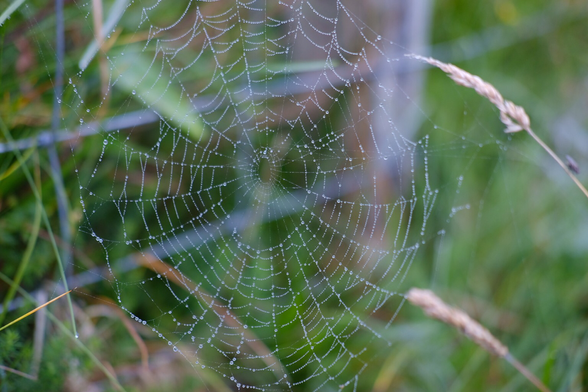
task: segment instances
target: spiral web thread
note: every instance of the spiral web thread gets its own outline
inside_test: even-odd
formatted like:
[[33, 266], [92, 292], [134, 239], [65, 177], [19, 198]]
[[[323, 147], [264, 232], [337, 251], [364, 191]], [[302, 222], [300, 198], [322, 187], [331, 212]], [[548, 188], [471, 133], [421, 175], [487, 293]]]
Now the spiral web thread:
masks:
[[[395, 120], [401, 108], [418, 108], [391, 75], [400, 75], [409, 62], [403, 50], [370, 28], [343, 2], [297, 1], [271, 2], [115, 1], [106, 5], [103, 35], [97, 34], [97, 50], [87, 52], [80, 64], [82, 71], [68, 82], [69, 102], [65, 102], [82, 123], [95, 120], [103, 107], [117, 107], [117, 113], [157, 114], [158, 126], [105, 131], [95, 166], [86, 175], [79, 171], [80, 195], [86, 223], [80, 228], [104, 247], [112, 284], [121, 307], [140, 323], [149, 327], [198, 371], [215, 371], [238, 390], [253, 389], [264, 390], [344, 388], [356, 391], [359, 378], [380, 348], [391, 344], [385, 334], [403, 302], [402, 283], [421, 246], [439, 233], [430, 233], [426, 225], [438, 192], [430, 187], [428, 173], [428, 137], [413, 141], [413, 135], [404, 135]], [[83, 81], [98, 74], [100, 61], [106, 64], [107, 76], [99, 107], [87, 107], [84, 102]], [[138, 280], [117, 269], [116, 257], [138, 251], [146, 274]], [[128, 298], [142, 298], [139, 309], [155, 309], [160, 316], [146, 319], [128, 306]], [[78, 3], [91, 28], [91, 4]]]

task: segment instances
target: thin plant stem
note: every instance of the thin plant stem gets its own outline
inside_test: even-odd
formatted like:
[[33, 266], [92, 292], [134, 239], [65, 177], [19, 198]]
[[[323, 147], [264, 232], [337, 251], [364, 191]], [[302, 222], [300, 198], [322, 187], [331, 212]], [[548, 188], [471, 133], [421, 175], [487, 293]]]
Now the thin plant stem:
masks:
[[552, 150], [548, 145], [544, 143], [542, 139], [541, 139], [535, 134], [531, 128], [525, 129], [525, 131], [545, 150], [563, 169], [579, 188], [583, 192], [586, 197], [588, 197], [588, 191], [575, 175], [571, 171], [568, 167]]
[[406, 299], [412, 304], [421, 308], [427, 316], [441, 321], [457, 329], [464, 335], [491, 354], [504, 359], [510, 363], [524, 376], [542, 392], [552, 392], [524, 366], [513, 357], [506, 346], [497, 339], [483, 326], [460, 309], [448, 305], [430, 290], [426, 290], [415, 288], [411, 288], [406, 295]]
[[[22, 279], [27, 268], [37, 241], [41, 223], [42, 211], [43, 207], [40, 201], [36, 199], [36, 206], [32, 229], [30, 235], [28, 243], [14, 278], [14, 284], [10, 286], [10, 287], [3, 302], [3, 309], [0, 315], [0, 325], [2, 324], [8, 311], [8, 305], [13, 299], [16, 292], [16, 287], [18, 287]], [[39, 191], [41, 191], [39, 167], [37, 162], [35, 173], [35, 180]]]
[[[7, 178], [13, 173], [19, 169], [21, 165], [19, 161], [15, 162], [3, 172], [0, 175], [0, 181], [2, 181]], [[37, 150], [37, 148], [36, 147], [32, 147], [25, 151], [23, 155], [24, 162], [25, 162], [29, 159], [33, 152]]]
[[49, 318], [57, 325], [59, 329], [75, 343], [96, 365], [105, 375], [109, 380], [113, 387], [118, 391], [124, 392], [125, 390], [119, 382], [115, 374], [104, 365], [92, 352], [77, 336], [72, 335], [71, 331], [66, 328], [64, 324], [59, 321], [52, 313], [48, 313]]
[[[110, 371], [92, 352], [78, 337], [76, 332], [74, 336], [57, 317], [50, 312], [46, 312], [48, 316], [54, 324], [82, 350], [90, 359], [105, 375], [107, 377], [114, 388], [119, 391], [125, 392], [125, 390], [119, 382], [115, 374]], [[34, 298], [26, 291], [19, 286], [17, 286], [17, 290], [23, 297], [32, 302], [35, 303]], [[7, 283], [12, 285], [13, 281], [7, 276], [0, 271], [0, 279]], [[56, 297], [54, 300], [58, 299], [60, 297]]]
[[539, 379], [515, 358], [509, 353], [503, 358], [506, 360], [514, 367], [525, 377], [532, 383], [542, 392], [551, 392]]
[[20, 376], [31, 380], [36, 381], [37, 379], [38, 378], [34, 376], [18, 370], [2, 365], [0, 365], [0, 369]]
[[[18, 322], [50, 304], [73, 291], [73, 289], [64, 293], [41, 305], [29, 312], [20, 317], [5, 325], [1, 327], [0, 326], [0, 331], [1, 331]], [[15, 282], [13, 282], [13, 285], [16, 286]]]
[[468, 72], [452, 64], [442, 62], [433, 58], [410, 54], [408, 57], [426, 62], [440, 69], [444, 72], [457, 84], [465, 87], [474, 89], [478, 94], [486, 98], [498, 108], [500, 112], [500, 119], [506, 126], [505, 133], [515, 133], [524, 130], [561, 166], [568, 175], [584, 194], [588, 199], [588, 191], [568, 167], [546, 143], [535, 134], [531, 128], [529, 117], [523, 108], [503, 98], [499, 91], [492, 85], [479, 77]]
[[[68, 286], [65, 271], [58, 247], [57, 246], [47, 214], [46, 210], [42, 207], [42, 218], [51, 239], [52, 248], [56, 258], [58, 267], [63, 283], [64, 288], [67, 292]], [[26, 178], [37, 201], [37, 202], [42, 203], [42, 199], [40, 194], [28, 168], [24, 162], [24, 158], [18, 149], [13, 152], [20, 163]], [[7, 140], [11, 143], [15, 142], [4, 122], [0, 116], [0, 129]], [[77, 337], [77, 331], [73, 309], [73, 306], [70, 295], [67, 298], [70, 311], [73, 332]]]

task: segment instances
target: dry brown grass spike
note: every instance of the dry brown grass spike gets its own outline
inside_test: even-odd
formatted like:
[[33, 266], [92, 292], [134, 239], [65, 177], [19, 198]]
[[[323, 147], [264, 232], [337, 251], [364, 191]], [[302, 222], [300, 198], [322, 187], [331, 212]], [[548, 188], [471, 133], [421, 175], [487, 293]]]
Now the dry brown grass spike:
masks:
[[516, 369], [542, 392], [551, 392], [540, 380], [515, 358], [510, 354], [508, 348], [497, 339], [485, 328], [481, 324], [474, 320], [462, 310], [449, 306], [431, 291], [425, 289], [413, 288], [408, 291], [405, 297], [410, 303], [423, 309], [428, 316], [441, 321], [456, 328], [475, 343], [483, 348], [490, 353], [506, 360], [513, 365]]
[[437, 319], [458, 329], [467, 337], [492, 354], [499, 357], [504, 357], [509, 353], [508, 348], [499, 341], [485, 328], [460, 309], [454, 308], [446, 304], [430, 290], [413, 288], [406, 294], [406, 299], [411, 303], [423, 309], [428, 316]]
[[501, 114], [501, 120], [507, 127], [505, 132], [511, 133], [530, 129], [530, 120], [527, 114], [523, 108], [503, 98], [499, 91], [492, 85], [479, 77], [471, 74], [452, 64], [447, 64], [433, 58], [414, 55], [409, 56], [413, 58], [424, 61], [442, 70], [452, 79], [458, 84], [473, 89], [480, 95], [486, 98], [498, 108]]
[[473, 89], [480, 95], [487, 98], [491, 102], [499, 109], [501, 122], [506, 126], [505, 132], [510, 133], [514, 133], [524, 130], [557, 162], [580, 189], [588, 198], [588, 191], [569, 168], [546, 143], [534, 133], [530, 126], [530, 120], [524, 109], [510, 101], [504, 99], [500, 93], [494, 86], [475, 75], [473, 75], [454, 65], [442, 62], [433, 58], [410, 54], [406, 56], [426, 62], [442, 70], [452, 79], [458, 84]]

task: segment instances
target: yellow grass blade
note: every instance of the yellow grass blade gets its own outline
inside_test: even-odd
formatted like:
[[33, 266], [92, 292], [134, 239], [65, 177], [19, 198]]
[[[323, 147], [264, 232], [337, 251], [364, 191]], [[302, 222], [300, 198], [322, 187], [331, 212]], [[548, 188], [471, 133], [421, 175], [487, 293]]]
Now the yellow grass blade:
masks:
[[47, 302], [22, 316], [16, 319], [11, 322], [0, 328], [0, 332], [1, 331], [14, 324], [27, 317], [50, 304], [53, 302], [70, 293], [74, 290], [72, 289]]
[[36, 146], [35, 146], [26, 151], [23, 155], [23, 160], [14, 162], [7, 170], [0, 174], [0, 181], [4, 180], [21, 167], [21, 165], [25, 163], [36, 149]]

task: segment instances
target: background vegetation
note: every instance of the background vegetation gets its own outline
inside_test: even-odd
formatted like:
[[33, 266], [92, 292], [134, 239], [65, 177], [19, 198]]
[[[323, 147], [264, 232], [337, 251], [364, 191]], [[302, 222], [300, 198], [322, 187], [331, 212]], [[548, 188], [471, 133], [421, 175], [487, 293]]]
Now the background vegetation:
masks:
[[[548, 156], [525, 135], [505, 136], [495, 110], [483, 99], [456, 85], [439, 71], [429, 70], [422, 106], [430, 121], [422, 123], [421, 134], [431, 134], [430, 172], [436, 187], [442, 189], [430, 226], [447, 231], [422, 249], [410, 272], [407, 285], [430, 287], [448, 302], [461, 306], [490, 329], [511, 351], [554, 391], [579, 391], [588, 389], [588, 264], [588, 201]], [[584, 1], [488, 1], [436, 0], [431, 31], [431, 53], [442, 60], [453, 62], [493, 83], [506, 98], [526, 108], [534, 128], [561, 156], [570, 155], [580, 164], [580, 179], [587, 184], [588, 150], [588, 7]], [[32, 316], [0, 332], [0, 365], [38, 377], [34, 380], [1, 368], [0, 383], [3, 391], [112, 390], [118, 387], [106, 374], [115, 374], [125, 390], [232, 390], [214, 371], [197, 372], [147, 328], [140, 328], [110, 300], [115, 292], [107, 279], [98, 279], [96, 283], [77, 288], [72, 296], [80, 340], [72, 336], [66, 300], [50, 305], [49, 314]], [[49, 299], [57, 290], [48, 283], [60, 279], [58, 262], [42, 212], [49, 218], [57, 246], [61, 246], [57, 200], [46, 148], [29, 148], [19, 156], [11, 152], [0, 154], [0, 297], [6, 304], [24, 304], [7, 312], [3, 324], [33, 309], [33, 302], [23, 293], [10, 294], [19, 286], [30, 294], [43, 288]], [[534, 390], [508, 363], [493, 358], [449, 328], [423, 316], [420, 310], [405, 306], [386, 333], [394, 348], [377, 352], [359, 390], [454, 391], [511, 391]], [[33, 0], [20, 7], [0, 28], [0, 142], [27, 137], [49, 128], [52, 122], [55, 18], [52, 4]], [[85, 233], [75, 170], [89, 174], [97, 158], [96, 138], [78, 139], [74, 157], [67, 143], [57, 146], [69, 205], [69, 223], [74, 240], [73, 261], [65, 266], [73, 274], [104, 265], [104, 249]], [[66, 75], [73, 75], [92, 34], [74, 1], [65, 6], [67, 45], [65, 61]], [[103, 118], [117, 113], [124, 101], [99, 105], [97, 94], [94, 106]], [[100, 90], [99, 64], [96, 69], [80, 88]], [[81, 116], [65, 106], [60, 117], [67, 125]], [[155, 319], [136, 297], [132, 311]], [[467, 204], [471, 205], [448, 221], [447, 210]], [[131, 278], [144, 279], [151, 272], [144, 269], [130, 271]], [[104, 216], [92, 224], [108, 226], [110, 217]], [[46, 327], [45, 339], [34, 338]], [[8, 1], [0, 1], [0, 9], [6, 9]], [[151, 370], [144, 366], [147, 352]]]

